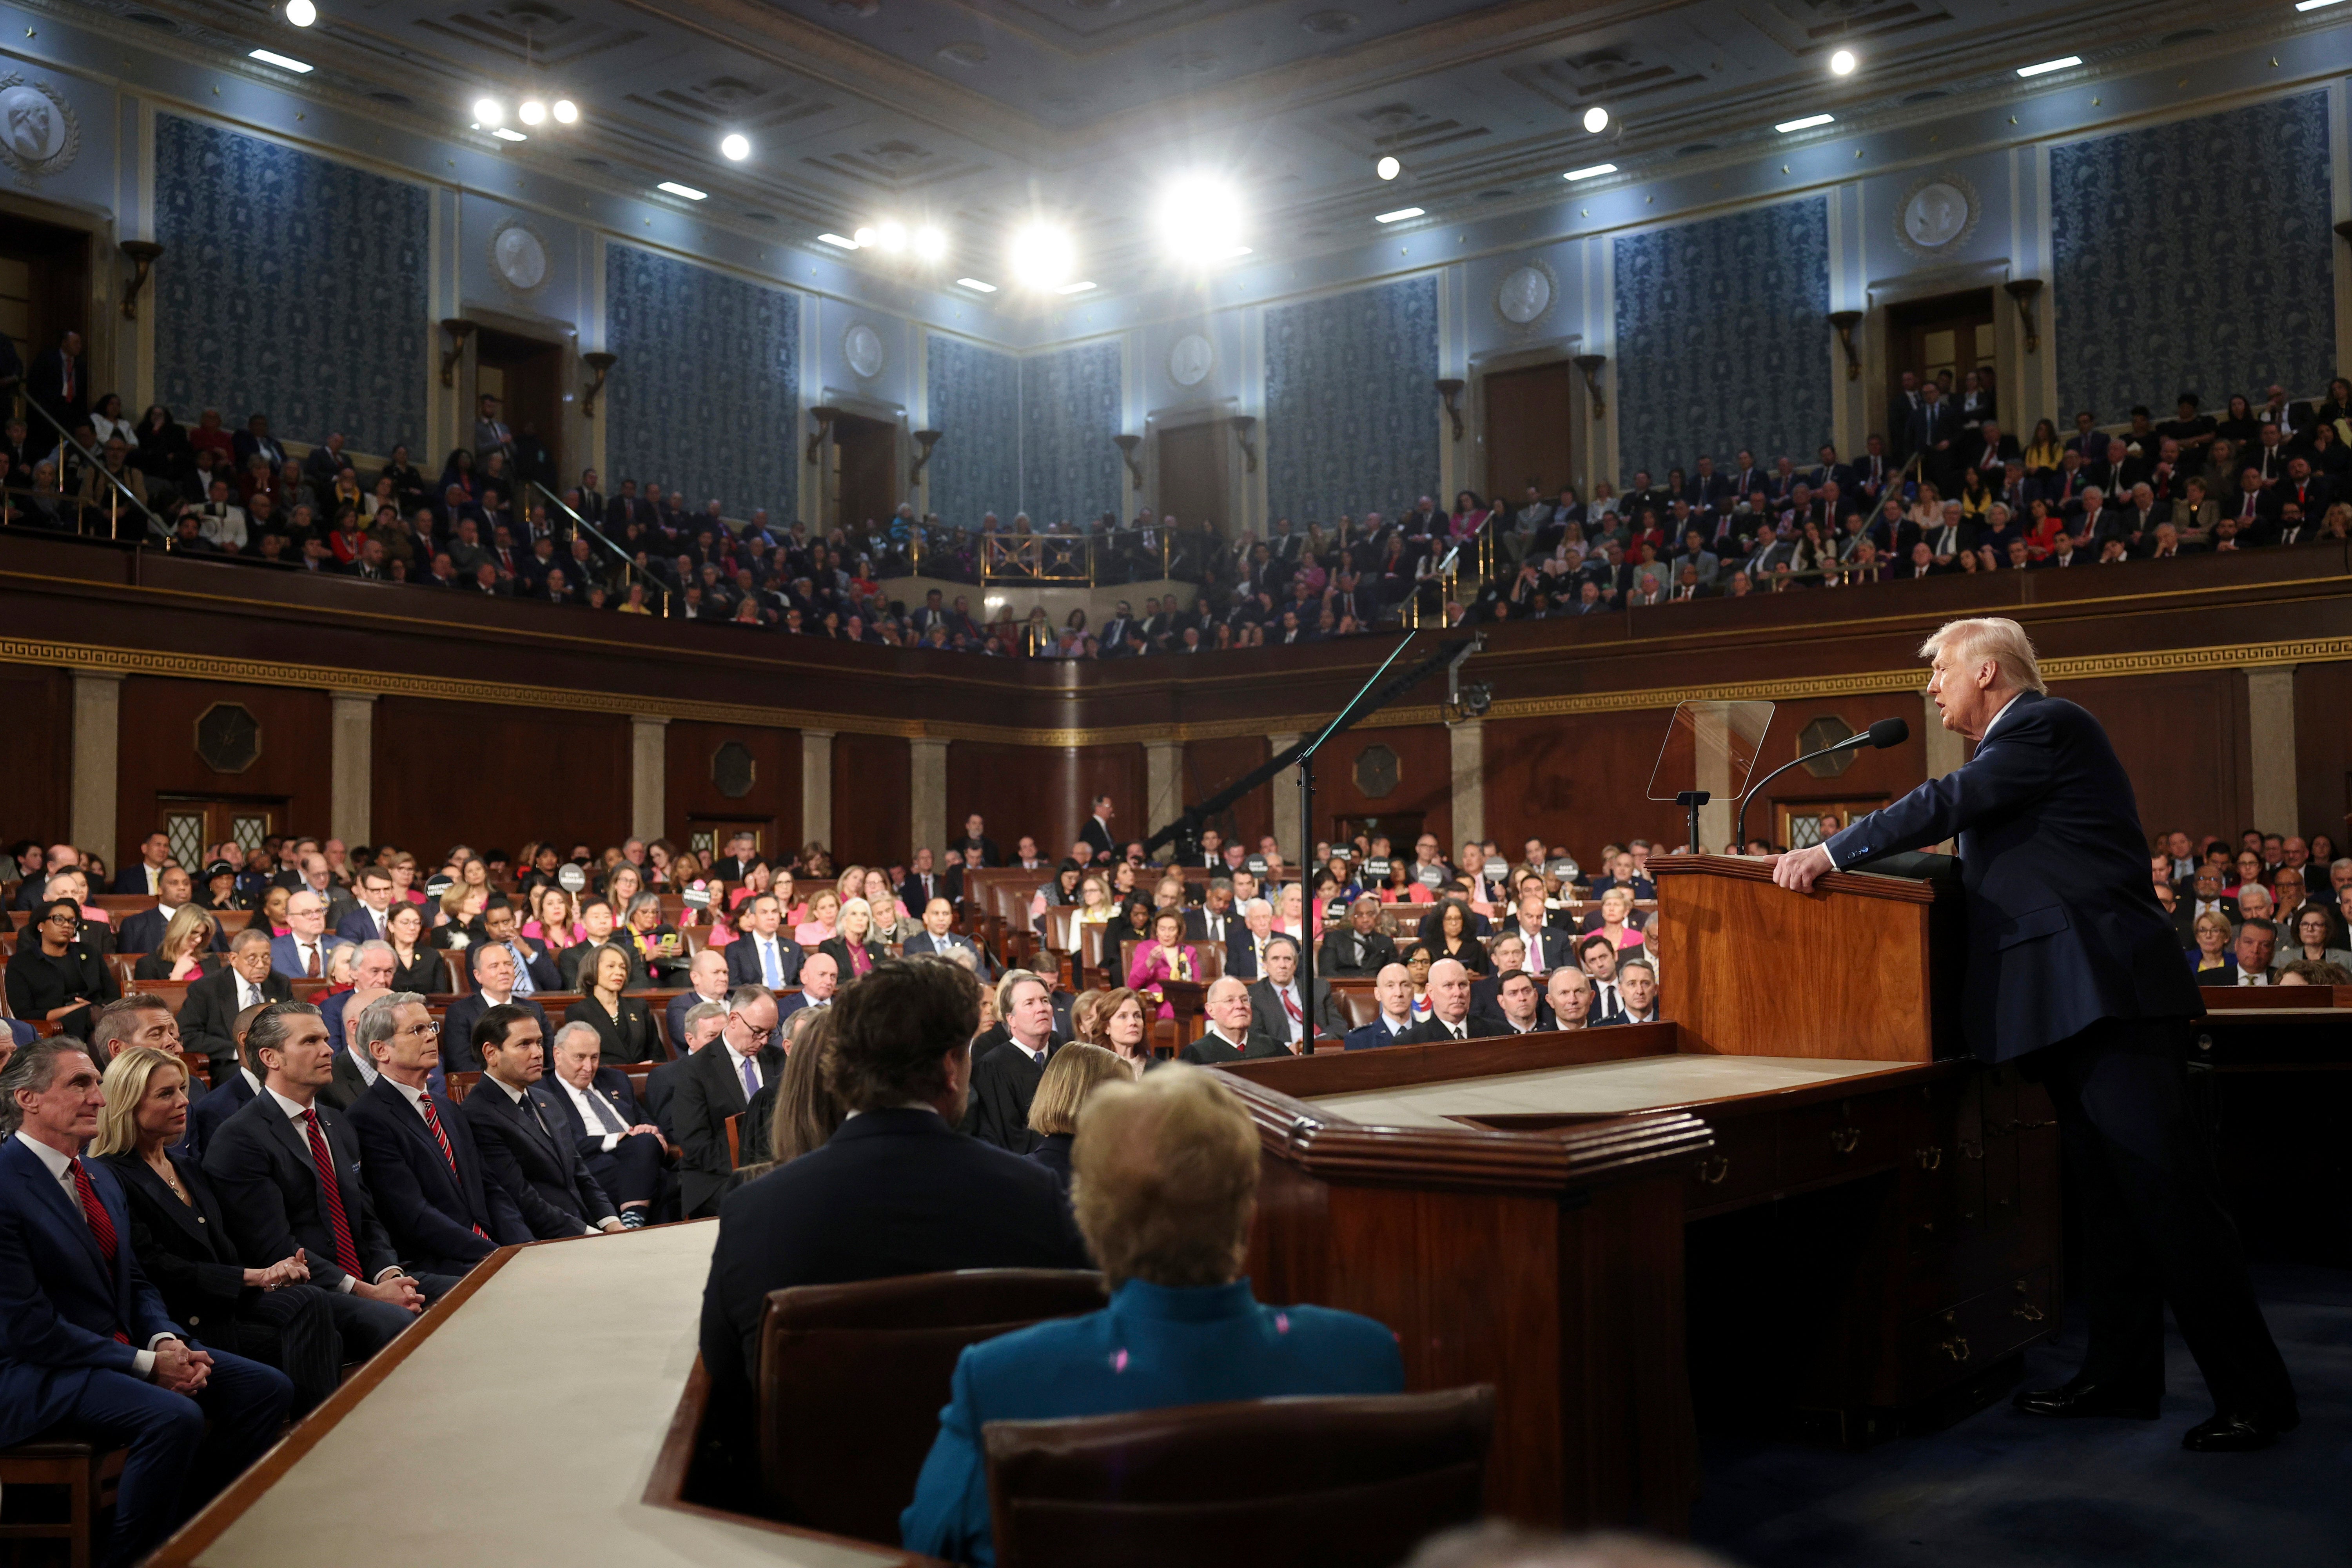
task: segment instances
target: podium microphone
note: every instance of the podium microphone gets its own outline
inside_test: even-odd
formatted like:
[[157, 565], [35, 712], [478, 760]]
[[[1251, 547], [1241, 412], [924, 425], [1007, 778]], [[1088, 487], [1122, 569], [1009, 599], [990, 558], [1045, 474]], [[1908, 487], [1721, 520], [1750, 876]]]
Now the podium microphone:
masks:
[[1748, 804], [1774, 779], [1790, 769], [1810, 761], [1845, 751], [1864, 748], [1884, 749], [1901, 744], [1909, 738], [1908, 723], [1901, 718], [1890, 718], [1874, 722], [1865, 730], [1831, 745], [1801, 755], [1769, 774], [1743, 797], [1736, 826], [1735, 844], [1742, 847], [1748, 841], [1744, 830], [1745, 814]]

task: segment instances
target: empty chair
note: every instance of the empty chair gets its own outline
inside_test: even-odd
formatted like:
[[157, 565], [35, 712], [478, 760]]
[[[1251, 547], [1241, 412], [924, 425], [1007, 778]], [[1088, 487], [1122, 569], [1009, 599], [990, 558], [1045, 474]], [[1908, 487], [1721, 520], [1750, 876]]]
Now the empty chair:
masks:
[[1423, 1394], [1279, 1398], [1055, 1420], [992, 1422], [983, 1432], [998, 1568], [1069, 1568], [1112, 1563], [1123, 1568], [1247, 1568], [1313, 1563], [1318, 1568], [1393, 1568], [1430, 1532], [1479, 1518], [1493, 1416], [1493, 1389], [1484, 1384]]
[[1106, 1301], [1103, 1279], [1093, 1271], [1005, 1268], [965, 1270], [777, 1290], [770, 1293], [761, 1337], [758, 1426], [762, 1499], [768, 1511], [796, 1524], [887, 1543], [898, 1540], [899, 1521], [948, 1400], [956, 1360], [965, 1347], [1045, 1319], [1097, 1310]]

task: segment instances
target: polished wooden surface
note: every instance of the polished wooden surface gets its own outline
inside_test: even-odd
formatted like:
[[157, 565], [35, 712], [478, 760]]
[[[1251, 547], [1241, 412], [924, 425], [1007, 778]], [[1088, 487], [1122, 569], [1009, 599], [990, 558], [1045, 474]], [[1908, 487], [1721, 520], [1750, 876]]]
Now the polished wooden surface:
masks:
[[[684, 849], [698, 825], [746, 822], [764, 825], [760, 849], [769, 855], [797, 849], [802, 840], [803, 766], [801, 736], [793, 731], [674, 719], [667, 727], [664, 742], [666, 780], [665, 816], [670, 836]], [[720, 748], [730, 743], [746, 747], [753, 764], [750, 793], [731, 797], [719, 791], [714, 764]], [[724, 853], [723, 837], [716, 847]]]
[[1925, 1061], [1960, 1051], [1955, 1020], [1931, 1005], [1929, 938], [1937, 891], [1932, 883], [1863, 873], [1831, 873], [1802, 895], [1775, 886], [1767, 862], [1722, 857], [1654, 858], [1650, 868], [1660, 882], [1661, 1013], [1684, 1026], [1684, 1049], [1727, 1053]]

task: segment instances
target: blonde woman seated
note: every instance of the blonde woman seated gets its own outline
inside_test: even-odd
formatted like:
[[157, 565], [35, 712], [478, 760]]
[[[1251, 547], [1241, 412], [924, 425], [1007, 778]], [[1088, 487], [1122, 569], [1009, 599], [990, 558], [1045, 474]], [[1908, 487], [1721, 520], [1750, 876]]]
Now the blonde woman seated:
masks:
[[835, 934], [817, 944], [816, 951], [829, 953], [835, 959], [840, 984], [846, 984], [871, 973], [875, 966], [888, 957], [886, 950], [872, 939], [873, 912], [866, 899], [849, 899], [840, 908]]
[[829, 886], [818, 889], [809, 901], [807, 921], [794, 929], [794, 940], [806, 949], [820, 945], [833, 939], [843, 903], [836, 890]]
[[1082, 878], [1079, 887], [1079, 910], [1075, 918], [1077, 924], [1107, 925], [1120, 907], [1114, 900], [1109, 883], [1098, 873], [1087, 873]]
[[1076, 1225], [1113, 1293], [1106, 1310], [1044, 1323], [970, 1347], [958, 1359], [949, 1406], [900, 1525], [905, 1546], [940, 1558], [992, 1568], [994, 1558], [982, 1433], [989, 1422], [1089, 1415], [1280, 1396], [1397, 1394], [1404, 1382], [1395, 1334], [1373, 1319], [1316, 1306], [1261, 1306], [1242, 1273], [1256, 1204], [1260, 1157], [1256, 1132], [1237, 1097], [1214, 1072], [1172, 1064], [1135, 1083], [1101, 1083], [1081, 1109], [1071, 1154]]
[[1106, 1083], [1132, 1081], [1132, 1076], [1117, 1054], [1097, 1045], [1074, 1042], [1054, 1055], [1044, 1071], [1029, 1111], [1028, 1126], [1045, 1141], [1025, 1158], [1052, 1171], [1067, 1194], [1071, 1181], [1070, 1151], [1074, 1143], [1080, 1109], [1095, 1089]]
[[1173, 1019], [1173, 1005], [1167, 1002], [1162, 983], [1169, 980], [1195, 981], [1202, 979], [1198, 951], [1184, 942], [1184, 916], [1177, 910], [1158, 910], [1152, 919], [1152, 942], [1138, 948], [1126, 981], [1129, 988], [1141, 994], [1158, 1006], [1160, 1018]]
[[2193, 924], [2195, 946], [2188, 954], [2193, 973], [2200, 974], [2208, 971], [2229, 971], [2233, 964], [2231, 948], [2234, 936], [2231, 922], [2220, 911], [2208, 911], [2198, 916]]
[[190, 902], [181, 907], [168, 923], [155, 952], [142, 956], [134, 967], [135, 980], [194, 980], [205, 973], [201, 964], [208, 958], [217, 923], [213, 914]]

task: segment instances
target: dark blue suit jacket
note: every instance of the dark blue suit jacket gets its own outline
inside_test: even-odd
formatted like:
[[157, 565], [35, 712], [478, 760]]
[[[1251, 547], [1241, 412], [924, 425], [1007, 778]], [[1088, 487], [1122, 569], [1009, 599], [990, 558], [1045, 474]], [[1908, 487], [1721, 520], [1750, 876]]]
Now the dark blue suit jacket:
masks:
[[458, 1110], [490, 1177], [512, 1197], [526, 1225], [538, 1237], [550, 1239], [582, 1235], [584, 1227], [614, 1216], [615, 1207], [584, 1167], [543, 1082], [532, 1085], [520, 1103], [491, 1081], [478, 1083]]
[[2104, 1018], [2196, 1017], [2204, 1010], [2147, 877], [2147, 852], [2130, 781], [2095, 718], [2071, 701], [2026, 691], [1998, 719], [1969, 763], [1832, 836], [1826, 846], [1837, 865], [1853, 869], [1866, 858], [1921, 847], [1957, 836], [1969, 924], [1964, 1015], [1971, 1050], [1988, 1061], [2007, 1060], [2071, 1037]]
[[[1391, 1032], [1385, 1021], [1376, 1018], [1373, 1022], [1349, 1031], [1343, 1037], [1344, 1049], [1350, 1050], [1380, 1047], [1398, 1043], [1402, 1037]], [[1412, 1023], [1408, 1019], [1408, 1029]]]
[[[289, 934], [271, 938], [272, 972], [290, 979], [305, 978], [306, 972], [298, 956], [295, 938]], [[323, 979], [328, 960], [335, 949], [351, 944], [349, 939], [328, 931], [320, 938], [321, 973]]]
[[[110, 1371], [131, 1376], [137, 1352], [157, 1334], [191, 1338], [169, 1319], [161, 1296], [140, 1270], [130, 1245], [130, 1217], [117, 1176], [100, 1161], [83, 1164], [119, 1238], [114, 1264], [108, 1268], [87, 1223], [33, 1151], [13, 1135], [0, 1142], [0, 1447], [20, 1444], [70, 1415], [92, 1372]], [[113, 1338], [118, 1330], [130, 1336], [127, 1345]]]
[[366, 1179], [378, 1213], [399, 1257], [413, 1268], [433, 1273], [461, 1274], [500, 1246], [536, 1240], [505, 1188], [486, 1182], [481, 1156], [455, 1103], [436, 1095], [435, 1108], [452, 1156], [446, 1160], [423, 1119], [389, 1079], [380, 1075], [346, 1112], [366, 1163]]
[[1101, 1311], [1044, 1322], [971, 1347], [961, 1354], [953, 1376], [951, 1399], [900, 1525], [905, 1546], [961, 1563], [989, 1565], [994, 1562], [981, 1432], [987, 1422], [1074, 1417], [1282, 1396], [1394, 1394], [1404, 1389], [1402, 1362], [1394, 1332], [1369, 1317], [1315, 1306], [1260, 1306], [1244, 1279], [1224, 1286], [1174, 1289], [1129, 1279]]
[[243, 1070], [235, 1071], [213, 1085], [191, 1107], [186, 1131], [181, 1148], [192, 1158], [200, 1159], [206, 1142], [227, 1119], [256, 1097], [254, 1089], [247, 1082]]
[[[724, 950], [728, 967], [728, 981], [730, 987], [765, 984], [756, 937], [746, 931], [729, 943]], [[775, 937], [782, 986], [795, 985], [803, 958], [803, 949], [780, 928]]]

